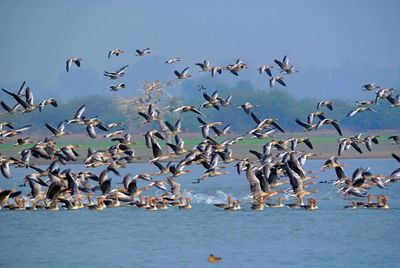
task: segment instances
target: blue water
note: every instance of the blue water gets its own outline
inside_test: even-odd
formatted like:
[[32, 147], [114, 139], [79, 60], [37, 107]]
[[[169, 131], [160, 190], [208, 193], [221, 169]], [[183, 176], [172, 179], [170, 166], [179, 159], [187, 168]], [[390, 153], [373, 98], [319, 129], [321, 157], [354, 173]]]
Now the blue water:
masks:
[[[347, 210], [342, 207], [351, 203], [336, 193], [337, 189], [331, 184], [319, 183], [308, 188], [320, 190], [315, 196], [319, 201], [319, 210], [308, 211], [285, 208], [267, 208], [263, 211], [254, 211], [249, 208], [249, 187], [244, 174], [238, 176], [231, 163], [230, 175], [208, 178], [199, 184], [191, 183], [201, 176], [202, 168], [193, 166], [194, 172], [176, 179], [185, 191], [192, 190], [193, 206], [192, 211], [183, 211], [170, 206], [169, 210], [152, 212], [132, 207], [125, 207], [95, 211], [84, 209], [76, 211], [7, 211], [1, 210], [0, 239], [2, 246], [0, 253], [0, 267], [207, 267], [211, 265], [222, 267], [397, 267], [400, 260], [400, 231], [400, 183], [389, 184], [385, 189], [373, 188], [368, 192], [377, 195], [385, 194], [389, 196], [389, 210], [373, 210], [367, 209]], [[342, 160], [349, 165], [346, 169], [349, 176], [356, 167], [371, 167], [372, 172], [388, 175], [399, 165], [392, 159]], [[228, 194], [244, 201], [241, 211], [225, 211], [212, 206], [216, 202], [225, 202]], [[2, 178], [0, 184], [1, 188], [17, 188], [29, 170], [23, 169], [12, 169], [13, 178], [8, 180]], [[310, 159], [306, 164], [306, 170], [314, 169], [320, 177], [314, 181], [335, 179], [334, 170], [320, 172], [323, 161]], [[156, 172], [155, 168], [147, 164], [132, 164], [120, 173]], [[222, 258], [220, 263], [212, 264], [207, 261], [210, 253]], [[113, 182], [115, 187], [123, 179], [114, 175]], [[69, 166], [75, 171], [82, 170], [83, 166]], [[147, 194], [160, 194], [160, 190], [151, 190]], [[286, 203], [293, 202], [293, 198], [287, 197]], [[18, 188], [27, 193], [29, 188]]]

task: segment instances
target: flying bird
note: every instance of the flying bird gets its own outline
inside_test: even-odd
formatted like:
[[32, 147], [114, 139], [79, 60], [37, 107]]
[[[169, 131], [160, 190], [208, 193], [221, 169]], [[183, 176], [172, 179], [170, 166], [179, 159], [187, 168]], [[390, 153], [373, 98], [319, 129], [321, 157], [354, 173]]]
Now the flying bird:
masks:
[[109, 58], [113, 55], [119, 56], [120, 53], [125, 53], [125, 51], [118, 49], [113, 49], [115, 50], [110, 50], [108, 54], [108, 58]]
[[66, 70], [68, 73], [72, 65], [73, 62], [74, 64], [75, 62], [76, 66], [80, 67], [81, 63], [81, 61], [84, 59], [82, 58], [75, 57], [68, 59], [66, 62]]
[[182, 72], [178, 72], [176, 69], [174, 72], [175, 74], [178, 79], [183, 79], [188, 77], [192, 77], [192, 75], [190, 74], [188, 74], [189, 67], [186, 67]]
[[150, 48], [148, 48], [141, 50], [137, 49], [136, 52], [137, 52], [136, 56], [143, 56], [149, 54], [151, 54]]

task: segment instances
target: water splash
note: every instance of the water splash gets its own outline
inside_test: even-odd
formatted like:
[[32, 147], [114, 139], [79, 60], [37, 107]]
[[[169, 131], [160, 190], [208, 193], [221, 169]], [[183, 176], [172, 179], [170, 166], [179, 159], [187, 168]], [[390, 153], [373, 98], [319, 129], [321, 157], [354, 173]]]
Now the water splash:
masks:
[[191, 193], [189, 192], [185, 195], [188, 197], [192, 198], [192, 203], [196, 203], [198, 204], [203, 203], [207, 204], [222, 203], [226, 203], [227, 201], [228, 196], [232, 194], [228, 194], [222, 191], [217, 191], [215, 196], [201, 193]]

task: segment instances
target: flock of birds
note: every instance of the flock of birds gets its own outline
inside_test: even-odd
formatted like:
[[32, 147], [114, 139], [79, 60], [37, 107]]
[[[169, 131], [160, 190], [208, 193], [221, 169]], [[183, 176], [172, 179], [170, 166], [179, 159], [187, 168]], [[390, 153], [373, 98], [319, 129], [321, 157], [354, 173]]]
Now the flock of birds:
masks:
[[[309, 149], [314, 150], [310, 137], [294, 137], [287, 139], [277, 139], [273, 132], [285, 132], [276, 118], [263, 118], [253, 112], [258, 106], [247, 102], [239, 106], [254, 122], [254, 127], [244, 134], [221, 141], [216, 139], [233, 134], [229, 124], [222, 127], [223, 122], [208, 122], [203, 109], [212, 108], [219, 110], [232, 105], [231, 96], [223, 99], [216, 90], [213, 94], [202, 93], [205, 101], [199, 108], [192, 105], [185, 105], [171, 109], [171, 112], [180, 113], [191, 112], [196, 114], [204, 140], [190, 149], [184, 146], [184, 141], [180, 135], [184, 130], [180, 119], [174, 124], [163, 119], [155, 106], [151, 104], [145, 110], [138, 113], [144, 120], [143, 124], [152, 126], [151, 130], [144, 133], [146, 146], [154, 154], [148, 163], [159, 170], [153, 173], [121, 174], [122, 169], [141, 158], [136, 156], [130, 134], [124, 134], [122, 130], [112, 130], [124, 125], [123, 122], [107, 124], [97, 117], [85, 117], [86, 106], [82, 105], [71, 119], [63, 119], [57, 127], [45, 124], [52, 135], [40, 141], [36, 141], [22, 135], [31, 125], [15, 128], [13, 122], [1, 122], [0, 127], [0, 138], [4, 140], [18, 135], [16, 146], [26, 146], [19, 153], [22, 157], [0, 155], [1, 173], [7, 179], [12, 179], [12, 168], [27, 168], [30, 172], [24, 178], [20, 187], [30, 186], [30, 192], [21, 199], [22, 191], [15, 189], [0, 190], [0, 207], [12, 210], [34, 210], [38, 209], [59, 210], [62, 202], [62, 208], [73, 210], [84, 208], [95, 210], [102, 210], [109, 207], [132, 206], [153, 211], [175, 207], [185, 210], [193, 209], [189, 192], [183, 192], [176, 178], [192, 171], [189, 167], [194, 164], [204, 166], [203, 176], [192, 183], [202, 183], [208, 178], [229, 174], [225, 169], [229, 163], [234, 163], [239, 175], [244, 172], [248, 181], [251, 199], [250, 208], [256, 210], [262, 210], [266, 207], [286, 207], [310, 210], [318, 209], [316, 198], [310, 196], [318, 191], [307, 188], [317, 182], [311, 180], [317, 177], [312, 175], [315, 171], [305, 169], [307, 158], [319, 155], [315, 153], [305, 153], [296, 149], [299, 144], [304, 143]], [[372, 195], [367, 195], [366, 190], [372, 187], [386, 188], [388, 183], [400, 181], [400, 168], [395, 169], [390, 175], [375, 174], [368, 168], [357, 168], [349, 178], [338, 157], [346, 150], [353, 148], [362, 154], [359, 144], [364, 143], [368, 150], [372, 150], [372, 143], [378, 144], [380, 136], [369, 136], [362, 139], [360, 134], [352, 137], [338, 139], [338, 156], [332, 156], [325, 163], [321, 170], [334, 169], [338, 179], [334, 183], [340, 195], [368, 198], [368, 202], [356, 202], [345, 208], [354, 209], [358, 207], [388, 209], [388, 197], [384, 195], [377, 197], [377, 203], [372, 202]], [[102, 151], [89, 148], [84, 162], [86, 169], [75, 173], [70, 169], [62, 169], [63, 165], [74, 163], [79, 159], [78, 145], [70, 145], [58, 146], [56, 140], [72, 132], [65, 131], [66, 125], [77, 124], [84, 126], [89, 137], [97, 138], [96, 129], [100, 129], [106, 132], [105, 137], [116, 143]], [[14, 99], [17, 104], [10, 106], [1, 100], [1, 105], [8, 114], [19, 113], [23, 114], [37, 110], [42, 111], [46, 105], [58, 106], [58, 101], [53, 98], [46, 99], [35, 105], [32, 91], [24, 82], [17, 93], [5, 89], [1, 90]], [[316, 130], [327, 125], [334, 126], [339, 136], [343, 135], [338, 120], [327, 117], [327, 112], [320, 111], [325, 108], [333, 111], [333, 102], [324, 100], [317, 103], [316, 111], [309, 114], [306, 121], [294, 119], [305, 131]], [[400, 98], [392, 93], [395, 89], [387, 89], [370, 83], [363, 86], [364, 91], [376, 90], [374, 100], [357, 102], [358, 108], [348, 113], [349, 118], [363, 111], [374, 111], [371, 106], [377, 104], [380, 99], [387, 99], [392, 107], [400, 107]], [[272, 88], [276, 82], [284, 87], [287, 76], [299, 72], [294, 65], [289, 65], [289, 59], [286, 55], [282, 60], [274, 60], [278, 66], [264, 65], [258, 68], [260, 74], [266, 73], [269, 77], [269, 84]], [[263, 146], [261, 151], [249, 150], [256, 160], [234, 156], [232, 149], [233, 145], [248, 138], [269, 139]], [[209, 61], [195, 64], [201, 68], [199, 72], [210, 72], [212, 77], [225, 70], [237, 76], [240, 71], [249, 69], [249, 65], [238, 59], [235, 63], [225, 67], [211, 66]], [[240, 210], [242, 201], [229, 196], [228, 202], [214, 205], [225, 210]], [[114, 80], [126, 75], [127, 65], [114, 72], [104, 71], [104, 76]], [[73, 65], [81, 66], [82, 58], [74, 57], [66, 60], [66, 70], [70, 71]], [[45, 170], [30, 162], [30, 158], [52, 161]], [[174, 73], [177, 79], [184, 79], [192, 76], [188, 67]], [[122, 177], [122, 187], [112, 188], [110, 174]], [[160, 142], [166, 140], [166, 133], [174, 137], [175, 143], [165, 142], [169, 152], [163, 152]], [[144, 195], [153, 186], [164, 192], [157, 196]], [[289, 193], [296, 202], [283, 204], [284, 198], [279, 195]], [[136, 51], [136, 56], [143, 56], [151, 54], [150, 48]], [[119, 55], [125, 51], [118, 49], [109, 51], [108, 58]], [[400, 143], [400, 135], [389, 137], [397, 148]], [[94, 167], [105, 167], [99, 175], [89, 171]], [[114, 92], [127, 86], [123, 83], [110, 87]], [[181, 58], [167, 59], [166, 64], [180, 62]], [[286, 76], [273, 76], [271, 69], [275, 69]], [[167, 128], [159, 128], [158, 123], [163, 120]], [[138, 186], [138, 180], [147, 182], [143, 188]], [[400, 162], [400, 155], [393, 153], [393, 158]], [[290, 184], [290, 190], [281, 188], [286, 184]], [[277, 203], [267, 201], [276, 196]], [[219, 261], [214, 256], [210, 256], [210, 261]], [[319, 123], [313, 123], [315, 118], [319, 118]]]

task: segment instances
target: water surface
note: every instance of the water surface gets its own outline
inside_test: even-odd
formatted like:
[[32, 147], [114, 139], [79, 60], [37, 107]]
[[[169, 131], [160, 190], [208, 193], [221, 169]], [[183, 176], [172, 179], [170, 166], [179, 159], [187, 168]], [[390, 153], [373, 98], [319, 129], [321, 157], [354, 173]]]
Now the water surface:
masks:
[[[76, 211], [1, 211], [0, 240], [3, 246], [0, 252], [0, 267], [199, 267], [215, 265], [221, 267], [373, 267], [396, 267], [400, 259], [400, 233], [398, 229], [400, 221], [400, 183], [389, 184], [385, 189], [373, 188], [368, 192], [377, 195], [388, 194], [390, 210], [374, 210], [368, 209], [346, 210], [342, 207], [352, 202], [336, 194], [337, 189], [331, 184], [319, 183], [308, 188], [320, 190], [315, 196], [319, 201], [317, 211], [308, 211], [285, 208], [267, 208], [263, 211], [252, 211], [249, 207], [249, 187], [244, 174], [238, 176], [231, 163], [229, 169], [230, 175], [208, 178], [199, 184], [192, 184], [204, 171], [199, 167], [193, 167], [194, 172], [176, 179], [185, 191], [192, 190], [193, 206], [192, 211], [184, 211], [171, 207], [167, 210], [153, 212], [131, 207], [125, 207], [95, 211], [84, 209]], [[392, 159], [342, 160], [349, 165], [345, 170], [350, 176], [356, 167], [371, 167], [372, 172], [388, 175], [399, 165]], [[225, 202], [228, 194], [244, 201], [241, 211], [225, 211], [214, 207], [212, 203]], [[335, 179], [334, 170], [320, 172], [323, 160], [308, 160], [306, 170], [313, 169], [319, 177], [316, 181]], [[31, 171], [24, 169], [12, 169], [13, 179], [0, 181], [3, 189], [18, 187], [23, 177]], [[156, 172], [155, 168], [147, 164], [132, 164], [120, 173]], [[219, 264], [211, 264], [206, 261], [211, 253], [223, 259]], [[121, 182], [122, 178], [112, 175], [114, 187], [120, 187], [116, 183]], [[80, 165], [67, 166], [75, 171], [83, 169]], [[286, 204], [294, 201], [292, 197], [287, 196]], [[27, 194], [29, 188], [20, 188]], [[162, 192], [151, 189], [153, 194]]]

